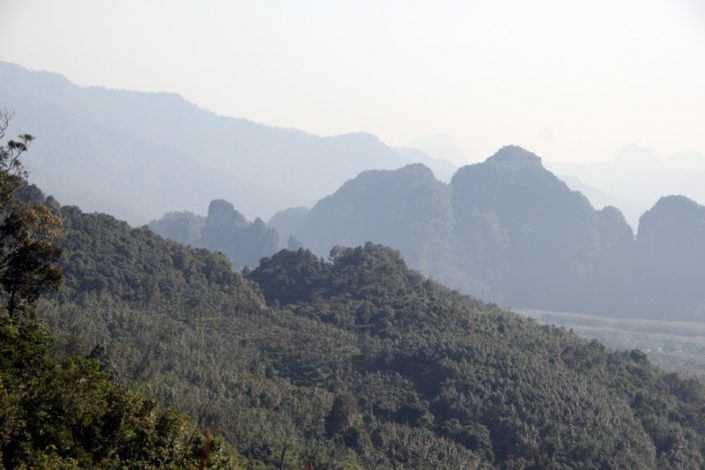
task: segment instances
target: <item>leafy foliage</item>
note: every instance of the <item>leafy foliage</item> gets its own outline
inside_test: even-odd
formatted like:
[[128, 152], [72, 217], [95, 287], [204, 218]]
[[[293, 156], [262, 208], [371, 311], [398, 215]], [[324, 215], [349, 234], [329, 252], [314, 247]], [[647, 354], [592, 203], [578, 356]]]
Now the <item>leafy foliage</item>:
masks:
[[133, 229], [107, 216], [83, 214], [75, 208], [63, 208], [66, 285], [53, 300], [41, 303], [42, 314], [57, 333], [59, 355], [85, 354], [101, 344], [111, 373], [130, 384], [142, 386], [165, 404], [203, 417], [203, 424], [235, 444], [244, 465], [254, 468], [484, 467], [534, 468], [584, 467], [679, 468], [702, 465], [705, 430], [702, 385], [656, 370], [639, 351], [620, 353], [579, 339], [567, 331], [545, 326], [453, 292], [408, 269], [398, 252], [371, 243], [359, 248], [335, 248], [327, 262], [304, 250], [278, 252], [244, 277], [233, 272], [223, 256], [166, 241], [144, 229]]
[[12, 318], [5, 312], [0, 312], [0, 463], [7, 468], [162, 468], [166, 467], [197, 468], [204, 457], [212, 468], [231, 468], [234, 464], [221, 439], [209, 439], [209, 453], [204, 455], [204, 441], [202, 435], [196, 440], [189, 440], [190, 425], [184, 416], [172, 410], [160, 408], [154, 399], [133, 392], [112, 382], [96, 361], [72, 357], [59, 364], [50, 358], [51, 338], [46, 328], [38, 319]]
[[[60, 363], [51, 358], [52, 338], [45, 324], [35, 318], [33, 307], [42, 292], [58, 289], [63, 275], [56, 263], [62, 252], [56, 243], [60, 218], [46, 204], [41, 192], [27, 184], [20, 156], [27, 148], [32, 136], [24, 135], [17, 141], [9, 141], [0, 148], [0, 298], [4, 302], [0, 306], [0, 468], [202, 468], [206, 464], [213, 468], [233, 468], [236, 463], [225, 448], [221, 439], [189, 433], [188, 422], [184, 416], [172, 410], [160, 408], [155, 399], [134, 393], [110, 380], [98, 361], [71, 356]], [[9, 115], [0, 111], [0, 139], [9, 123]]]
[[[11, 315], [30, 308], [44, 290], [58, 288], [63, 276], [55, 264], [61, 252], [54, 242], [58, 234], [59, 219], [43, 204], [29, 203], [22, 201], [19, 197], [27, 185], [25, 177], [26, 173], [20, 157], [28, 148], [33, 138], [30, 134], [22, 134], [15, 140], [10, 140], [0, 147], [0, 277], [1, 295]], [[0, 112], [0, 140], [4, 137], [11, 116], [5, 112]]]

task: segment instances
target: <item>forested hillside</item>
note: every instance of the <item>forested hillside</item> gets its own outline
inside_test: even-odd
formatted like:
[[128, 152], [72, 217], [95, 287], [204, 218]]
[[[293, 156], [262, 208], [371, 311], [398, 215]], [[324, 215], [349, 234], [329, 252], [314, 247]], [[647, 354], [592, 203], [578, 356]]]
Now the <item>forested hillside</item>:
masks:
[[[109, 378], [110, 371], [101, 348], [97, 347], [84, 357], [71, 356], [57, 362], [52, 356], [52, 336], [43, 321], [37, 319], [35, 305], [41, 295], [59, 289], [63, 275], [56, 263], [63, 253], [56, 243], [61, 234], [57, 203], [52, 199], [45, 199], [38, 189], [27, 185], [26, 172], [20, 158], [33, 140], [32, 136], [23, 134], [0, 145], [0, 468], [72, 469], [77, 468], [234, 468], [238, 464], [219, 438], [214, 438], [176, 411], [160, 407], [154, 398], [133, 391]], [[8, 115], [0, 111], [0, 140], [4, 137], [9, 121]]]
[[106, 215], [85, 215], [75, 208], [63, 208], [66, 285], [55, 297], [42, 303], [40, 310], [59, 337], [57, 354], [86, 354], [99, 346], [114, 377], [152, 392], [165, 404], [202, 417], [203, 425], [234, 443], [245, 464], [275, 468], [326, 467], [420, 467], [473, 468], [492, 465], [510, 468], [537, 467], [685, 468], [702, 466], [705, 430], [702, 385], [655, 369], [638, 350], [621, 354], [584, 341], [563, 330], [536, 324], [512, 313], [454, 293], [408, 269], [397, 251], [375, 245], [335, 249], [327, 262], [305, 250], [279, 252], [244, 277], [234, 272], [224, 257], [161, 239], [146, 229], [135, 229]]

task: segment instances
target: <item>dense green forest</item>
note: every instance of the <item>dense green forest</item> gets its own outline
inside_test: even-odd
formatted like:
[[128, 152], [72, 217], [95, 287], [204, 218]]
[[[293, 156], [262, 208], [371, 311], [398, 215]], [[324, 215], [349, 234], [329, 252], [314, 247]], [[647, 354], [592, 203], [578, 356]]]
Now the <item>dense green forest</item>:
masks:
[[57, 334], [56, 353], [62, 356], [89, 354], [97, 345], [107, 369], [120, 381], [146, 390], [165, 404], [202, 418], [202, 425], [232, 442], [245, 465], [254, 468], [474, 468], [493, 465], [504, 468], [600, 467], [607, 468], [696, 468], [705, 464], [705, 413], [701, 383], [656, 370], [640, 351], [615, 352], [554, 327], [545, 326], [453, 292], [407, 268], [398, 252], [378, 245], [334, 249], [327, 262], [305, 250], [280, 252], [244, 275], [234, 272], [224, 256], [162, 239], [145, 228], [133, 229], [111, 217], [62, 207], [65, 285], [53, 298], [40, 302], [40, 312]]
[[[61, 221], [53, 201], [45, 201], [38, 189], [27, 186], [26, 173], [20, 159], [33, 138], [25, 134], [0, 146], [0, 468], [71, 469], [76, 468], [195, 468], [206, 465], [212, 468], [235, 468], [237, 462], [222, 440], [201, 432], [179, 412], [159, 406], [157, 400], [112, 381], [100, 348], [94, 349], [87, 357], [71, 356], [57, 362], [53, 357], [53, 339], [46, 323], [36, 317], [35, 304], [42, 293], [58, 289], [63, 278], [57, 263], [62, 253], [57, 244]], [[10, 120], [6, 113], [0, 113], [0, 140], [3, 136]]]

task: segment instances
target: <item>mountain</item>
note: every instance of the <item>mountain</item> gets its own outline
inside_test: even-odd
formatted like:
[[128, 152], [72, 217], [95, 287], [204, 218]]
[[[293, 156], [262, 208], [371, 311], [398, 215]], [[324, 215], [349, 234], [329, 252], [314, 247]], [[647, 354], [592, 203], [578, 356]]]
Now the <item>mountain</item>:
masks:
[[705, 208], [682, 196], [669, 196], [660, 199], [651, 210], [647, 211], [641, 218], [635, 245], [636, 257], [634, 276], [636, 286], [641, 290], [639, 297], [648, 305], [647, 312], [676, 310], [682, 319], [702, 321], [705, 313]]
[[608, 194], [596, 188], [573, 176], [572, 175], [557, 175], [571, 190], [579, 192], [587, 197], [593, 207], [600, 209], [608, 206], [612, 206], [618, 208], [635, 232], [638, 228], [639, 217], [645, 212], [646, 206], [632, 200], [612, 194]]
[[[151, 230], [165, 238], [176, 241], [185, 245], [194, 245], [201, 239], [202, 233], [205, 226], [207, 218], [187, 211], [180, 211], [167, 213], [159, 219], [151, 221], [147, 225]], [[239, 214], [233, 214], [234, 218], [242, 220], [242, 225], [248, 225], [243, 215]]]
[[583, 284], [588, 283], [594, 265], [601, 258], [611, 258], [610, 253], [631, 242], [632, 232], [618, 211], [607, 209], [596, 211], [582, 194], [572, 191], [561, 181], [543, 167], [539, 157], [519, 147], [509, 146], [503, 148], [483, 163], [461, 168], [451, 182], [456, 220], [455, 241], [464, 270], [473, 272], [499, 294], [498, 299], [508, 305], [543, 305], [548, 309], [565, 310], [584, 302], [585, 295], [581, 290]]
[[269, 220], [268, 225], [275, 228], [282, 240], [291, 238], [295, 232], [299, 230], [302, 222], [310, 210], [306, 207], [293, 207], [278, 212]]
[[[444, 270], [451, 255], [449, 242], [454, 220], [450, 208], [451, 198], [448, 186], [435, 179], [431, 170], [421, 164], [413, 164], [397, 170], [376, 170], [364, 172], [354, 179], [347, 182], [334, 194], [318, 202], [310, 211], [288, 212], [278, 214], [270, 220], [270, 225], [286, 234], [292, 234], [308, 248], [321, 255], [326, 255], [334, 245], [353, 246], [360, 245], [370, 240], [399, 249], [413, 268], [425, 272], [432, 272], [445, 277]], [[288, 223], [282, 228], [279, 224], [286, 218]], [[293, 221], [294, 216], [298, 216], [298, 222]]]
[[[278, 252], [245, 276], [232, 271], [224, 256], [162, 239], [145, 228], [135, 229], [111, 217], [62, 207], [65, 286], [54, 298], [44, 300], [37, 311], [56, 332], [59, 355], [86, 354], [99, 344], [116, 375], [129, 384], [142, 386], [166, 404], [202, 417], [203, 426], [234, 442], [245, 466], [263, 468], [341, 467], [522, 468], [600, 467], [609, 468], [676, 468], [705, 465], [705, 417], [702, 405], [705, 392], [701, 383], [658, 371], [639, 351], [618, 353], [579, 339], [565, 330], [546, 326], [453, 292], [409, 269], [397, 251], [371, 244], [356, 248], [336, 248], [327, 262], [304, 249]], [[417, 178], [434, 186], [423, 167], [412, 167], [395, 176], [402, 186]]]
[[26, 164], [33, 182], [66, 203], [80, 205], [84, 210], [108, 212], [138, 225], [177, 210], [196, 211], [214, 199], [223, 198], [234, 202], [246, 214], [268, 217], [282, 207], [311, 205], [363, 170], [396, 168], [410, 162], [405, 157], [370, 134], [356, 133], [332, 137], [322, 137], [291, 129], [271, 127], [241, 119], [220, 116], [197, 107], [175, 94], [113, 90], [97, 87], [78, 87], [58, 74], [30, 71], [10, 63], [0, 63], [0, 106], [14, 111], [13, 129], [31, 129], [36, 138]]
[[279, 250], [280, 243], [278, 234], [275, 230], [268, 228], [260, 218], [251, 223], [228, 202], [223, 200], [215, 200], [210, 203], [207, 217], [198, 216], [189, 212], [176, 212], [167, 214], [159, 220], [153, 221], [148, 224], [150, 229], [164, 237], [184, 244], [188, 244], [224, 253], [237, 268], [255, 267], [261, 258], [272, 255]]
[[[322, 257], [335, 245], [355, 245], [370, 241], [398, 248], [411, 267], [464, 292], [507, 306], [630, 317], [705, 321], [705, 285], [699, 269], [704, 236], [696, 229], [702, 223], [701, 206], [682, 198], [674, 198], [689, 210], [661, 202], [643, 216], [637, 238], [619, 210], [608, 206], [596, 211], [585, 197], [544, 168], [539, 157], [519, 147], [506, 146], [484, 162], [460, 168], [448, 185], [436, 180], [430, 170], [418, 164], [397, 170], [364, 172], [308, 210], [287, 211], [274, 216], [269, 222], [272, 227], [294, 237]], [[666, 221], [659, 224], [658, 234], [654, 234], [653, 210]]]
[[[543, 168], [538, 157], [518, 147], [507, 146], [485, 162], [460, 168], [448, 185], [436, 180], [428, 169], [418, 164], [394, 171], [366, 172], [342, 186], [336, 193], [320, 201], [307, 213], [302, 212], [296, 230], [291, 223], [285, 229], [316, 252], [324, 256], [330, 246], [359, 244], [369, 240], [398, 248], [412, 267], [472, 294], [511, 305], [550, 304], [555, 307], [569, 307], [577, 294], [575, 287], [587, 277], [596, 259], [611, 256], [610, 251], [631, 242], [631, 230], [618, 213], [611, 209], [595, 211], [585, 197], [568, 189], [566, 185]], [[275, 216], [269, 223], [278, 230], [279, 217]]]

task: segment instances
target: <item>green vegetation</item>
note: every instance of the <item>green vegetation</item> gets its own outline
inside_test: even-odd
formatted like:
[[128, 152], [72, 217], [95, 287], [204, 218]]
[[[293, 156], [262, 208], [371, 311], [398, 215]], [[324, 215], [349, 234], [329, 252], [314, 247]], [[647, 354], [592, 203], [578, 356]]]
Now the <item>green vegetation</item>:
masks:
[[[44, 202], [37, 190], [27, 185], [20, 157], [33, 138], [23, 134], [18, 140], [10, 140], [0, 147], [0, 308], [0, 468], [40, 468], [55, 469], [90, 468], [196, 468], [205, 464], [212, 468], [233, 468], [236, 463], [225, 449], [222, 439], [194, 432], [193, 427], [179, 412], [159, 407], [155, 399], [132, 391], [111, 381], [100, 361], [73, 356], [57, 363], [52, 357], [52, 337], [45, 323], [35, 318], [35, 304], [43, 292], [58, 289], [63, 275], [56, 263], [62, 253], [56, 242], [59, 235], [60, 219]], [[0, 139], [4, 136], [9, 120], [7, 113], [0, 113]], [[99, 357], [101, 350], [95, 349], [92, 356]]]
[[244, 276], [233, 272], [223, 255], [191, 249], [102, 215], [86, 215], [74, 208], [63, 208], [66, 285], [52, 300], [42, 301], [41, 312], [58, 335], [57, 353], [62, 356], [88, 353], [99, 345], [113, 375], [156, 396], [162, 403], [202, 417], [202, 424], [234, 444], [245, 466], [256, 468], [349, 468], [390, 467], [423, 468], [532, 467], [679, 468], [704, 465], [705, 427], [702, 385], [658, 370], [638, 351], [618, 353], [554, 327], [545, 326], [452, 292], [408, 269], [397, 252], [377, 245], [334, 249], [328, 262], [305, 250], [281, 251]]
[[193, 427], [183, 415], [173, 410], [161, 408], [154, 399], [131, 391], [111, 381], [98, 361], [76, 357], [69, 358], [59, 363], [51, 358], [51, 336], [44, 323], [31, 317], [13, 318], [3, 309], [0, 313], [0, 467], [9, 468], [197, 468], [202, 460], [207, 462], [210, 468], [232, 468], [236, 463], [225, 449], [222, 439], [199, 434], [192, 436]]

